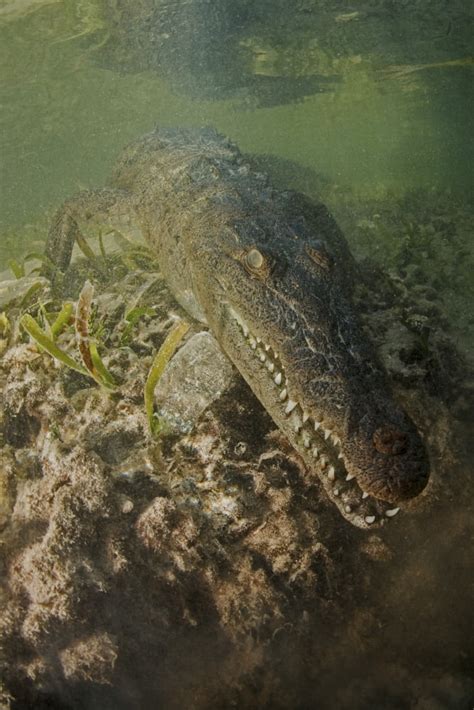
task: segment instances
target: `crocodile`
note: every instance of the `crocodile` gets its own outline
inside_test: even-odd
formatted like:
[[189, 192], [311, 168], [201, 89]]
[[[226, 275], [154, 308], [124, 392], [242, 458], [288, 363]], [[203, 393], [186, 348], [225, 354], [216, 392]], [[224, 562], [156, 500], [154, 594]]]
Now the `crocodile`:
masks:
[[158, 128], [129, 145], [118, 160], [107, 188], [84, 191], [66, 201], [53, 219], [46, 244], [46, 255], [62, 273], [68, 269], [75, 240], [81, 239], [84, 227], [98, 222], [114, 229], [138, 229], [156, 255], [163, 275], [176, 300], [192, 318], [206, 325], [276, 423], [346, 520], [360, 528], [376, 528], [394, 517], [405, 500], [418, 496], [429, 479], [429, 460], [421, 437], [412, 420], [394, 398], [389, 381], [360, 322], [353, 301], [353, 288], [360, 275], [341, 230], [325, 206], [296, 191], [275, 189], [266, 175], [258, 171], [231, 141], [212, 129]]

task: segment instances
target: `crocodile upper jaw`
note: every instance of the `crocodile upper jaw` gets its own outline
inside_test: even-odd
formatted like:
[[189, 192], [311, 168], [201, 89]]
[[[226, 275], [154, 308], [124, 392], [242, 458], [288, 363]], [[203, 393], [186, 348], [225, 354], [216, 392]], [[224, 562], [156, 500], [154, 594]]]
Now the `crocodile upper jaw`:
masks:
[[325, 428], [315, 412], [308, 411], [302, 403], [292, 398], [292, 387], [278, 352], [251, 330], [240, 314], [233, 307], [227, 306], [229, 316], [220, 336], [221, 344], [279, 427], [283, 430], [294, 447], [311, 470], [317, 474], [329, 499], [335, 504], [344, 518], [357, 527], [366, 529], [380, 526], [395, 516], [400, 509], [398, 505], [378, 499], [364, 491], [359, 484], [356, 476], [348, 472], [340, 436], [333, 430]]

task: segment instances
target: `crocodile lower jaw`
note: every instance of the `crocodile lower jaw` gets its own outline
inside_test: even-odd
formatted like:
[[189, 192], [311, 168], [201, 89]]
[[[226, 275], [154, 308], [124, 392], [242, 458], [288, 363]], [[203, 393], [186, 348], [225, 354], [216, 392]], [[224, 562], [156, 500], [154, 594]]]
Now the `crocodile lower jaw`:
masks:
[[329, 497], [337, 506], [345, 518], [358, 527], [366, 528], [379, 526], [397, 514], [399, 509], [369, 495], [358, 484], [356, 476], [349, 474], [345, 467], [345, 458], [341, 450], [341, 441], [336, 433], [325, 427], [324, 422], [312, 412], [308, 412], [301, 403], [291, 397], [291, 383], [289, 383], [278, 353], [274, 351], [272, 347], [251, 331], [244, 319], [229, 305], [228, 310], [239, 329], [244, 343], [255, 360], [265, 373], [280, 405], [279, 419], [284, 421], [283, 429], [288, 435], [292, 443], [311, 469], [316, 471]]

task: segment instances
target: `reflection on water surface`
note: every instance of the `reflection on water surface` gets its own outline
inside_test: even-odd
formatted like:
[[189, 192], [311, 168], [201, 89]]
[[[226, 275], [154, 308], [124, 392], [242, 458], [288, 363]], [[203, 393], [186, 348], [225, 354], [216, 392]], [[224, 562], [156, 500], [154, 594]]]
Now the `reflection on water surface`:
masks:
[[123, 145], [155, 124], [213, 124], [236, 140], [244, 151], [277, 154], [309, 166], [335, 183], [369, 195], [418, 187], [466, 192], [469, 179], [468, 132], [470, 116], [468, 93], [471, 74], [469, 9], [465, 2], [359, 3], [351, 13], [343, 2], [210, 2], [181, 2], [82, 0], [76, 2], [11, 0], [1, 7], [0, 22], [3, 74], [2, 180], [3, 184], [2, 225], [6, 229], [33, 221], [80, 185], [92, 185], [102, 180]]

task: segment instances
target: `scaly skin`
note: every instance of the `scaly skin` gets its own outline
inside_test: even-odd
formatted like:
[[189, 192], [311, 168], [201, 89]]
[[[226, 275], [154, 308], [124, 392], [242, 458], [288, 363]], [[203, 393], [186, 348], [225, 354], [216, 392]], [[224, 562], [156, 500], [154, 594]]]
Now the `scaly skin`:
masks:
[[62, 271], [67, 268], [80, 223], [92, 220], [123, 228], [124, 222], [138, 226], [157, 255], [164, 276], [175, 298], [193, 317], [207, 324], [223, 349], [313, 473], [318, 475], [326, 492], [346, 519], [360, 528], [374, 527], [393, 517], [401, 502], [418, 495], [428, 482], [429, 466], [425, 448], [412, 421], [394, 400], [385, 376], [362, 330], [351, 301], [351, 289], [358, 270], [341, 233], [325, 207], [300, 194], [273, 190], [264, 175], [253, 172], [236, 147], [212, 130], [155, 130], [127, 147], [112, 176], [111, 188], [83, 193], [65, 203], [52, 224], [46, 254]]

